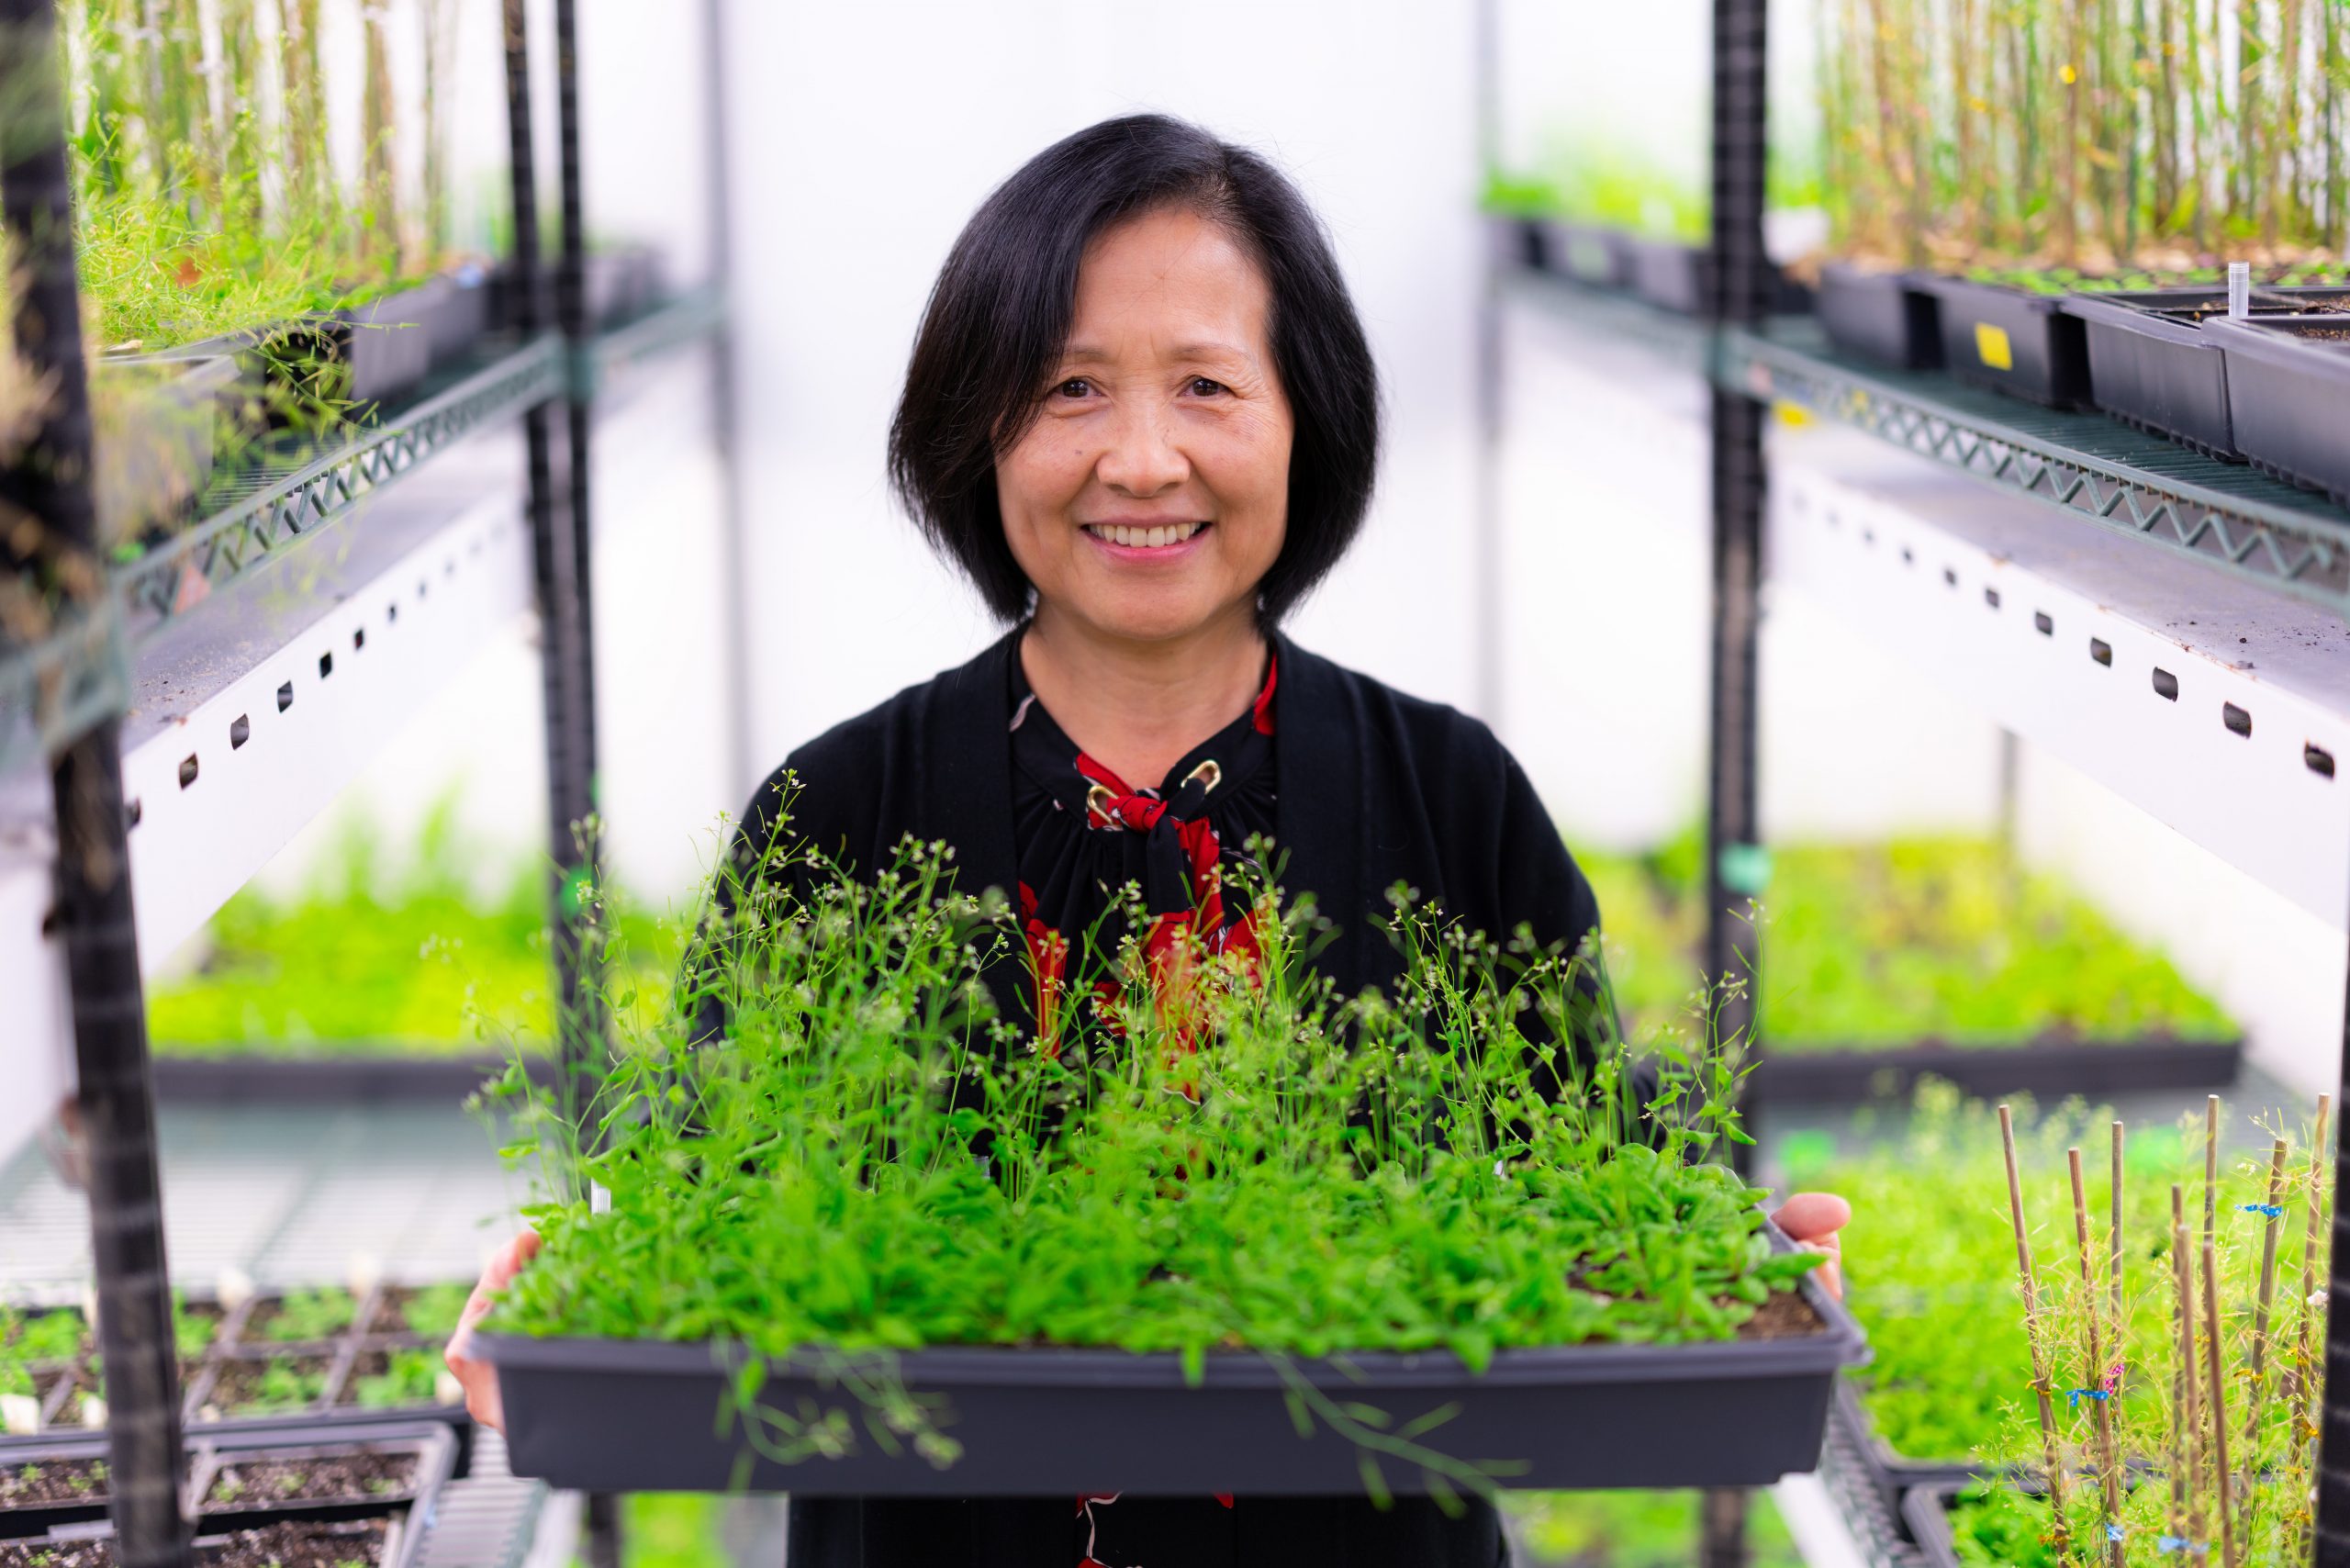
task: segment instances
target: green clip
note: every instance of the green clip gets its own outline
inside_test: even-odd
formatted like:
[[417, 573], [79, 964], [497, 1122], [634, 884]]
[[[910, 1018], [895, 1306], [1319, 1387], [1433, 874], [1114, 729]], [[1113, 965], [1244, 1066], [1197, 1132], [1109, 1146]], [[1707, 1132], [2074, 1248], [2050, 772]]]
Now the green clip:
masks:
[[1720, 881], [1727, 890], [1751, 897], [1761, 894], [1769, 883], [1771, 872], [1771, 857], [1767, 846], [1750, 843], [1725, 844], [1718, 852], [1717, 862]]

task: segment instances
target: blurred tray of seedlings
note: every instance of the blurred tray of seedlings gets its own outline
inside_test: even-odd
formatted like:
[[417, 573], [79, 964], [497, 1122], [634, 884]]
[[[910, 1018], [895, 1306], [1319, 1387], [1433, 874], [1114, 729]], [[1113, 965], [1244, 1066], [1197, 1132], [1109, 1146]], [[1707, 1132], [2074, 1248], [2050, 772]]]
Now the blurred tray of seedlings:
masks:
[[[1975, 1093], [2103, 1094], [2130, 1089], [2211, 1088], [2233, 1081], [2241, 1058], [2241, 1034], [2217, 1005], [2193, 989], [2166, 959], [2128, 938], [2056, 878], [2025, 869], [1992, 840], [1942, 835], [1857, 846], [1791, 845], [1773, 848], [1769, 887], [1761, 898], [1759, 1025], [1763, 1051], [1748, 1087], [1758, 1100], [1837, 1102], [1904, 1094], [1921, 1076], [1944, 1078]], [[1704, 934], [1698, 841], [1693, 833], [1648, 856], [1579, 856], [1597, 893], [1619, 1002], [1635, 1032], [1689, 1007], [1699, 988], [1696, 954]]]
[[[525, 861], [487, 890], [478, 871], [486, 854], [460, 841], [452, 796], [431, 811], [413, 842], [388, 848], [365, 823], [353, 823], [298, 890], [285, 894], [252, 883], [224, 905], [147, 997], [159, 1092], [182, 1100], [431, 1098], [457, 1101], [507, 1065], [515, 1048], [535, 1058], [551, 1048], [558, 1008], [548, 927], [549, 875]], [[605, 1000], [643, 1019], [667, 1007], [686, 934], [679, 923], [630, 907], [609, 909], [600, 953], [612, 976]]]

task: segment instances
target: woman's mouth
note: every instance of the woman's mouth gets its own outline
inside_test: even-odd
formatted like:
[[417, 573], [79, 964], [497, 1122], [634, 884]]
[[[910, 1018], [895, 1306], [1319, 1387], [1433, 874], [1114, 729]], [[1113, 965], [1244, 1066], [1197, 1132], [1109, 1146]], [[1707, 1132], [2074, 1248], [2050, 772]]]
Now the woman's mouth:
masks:
[[1101, 543], [1125, 550], [1140, 551], [1169, 549], [1186, 543], [1213, 525], [1207, 522], [1195, 521], [1147, 526], [1110, 523], [1092, 523], [1082, 525], [1085, 532]]

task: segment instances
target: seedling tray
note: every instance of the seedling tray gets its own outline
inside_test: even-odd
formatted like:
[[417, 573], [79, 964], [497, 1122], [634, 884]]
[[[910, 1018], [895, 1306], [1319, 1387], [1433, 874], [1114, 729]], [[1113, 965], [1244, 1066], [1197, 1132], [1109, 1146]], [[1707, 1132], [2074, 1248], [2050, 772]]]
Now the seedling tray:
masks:
[[2193, 1041], [2157, 1037], [2130, 1042], [2045, 1038], [2015, 1045], [1962, 1046], [1931, 1039], [1898, 1047], [1771, 1050], [1767, 1044], [1747, 1083], [1755, 1102], [1839, 1104], [1906, 1096], [1919, 1079], [1930, 1076], [1950, 1081], [1970, 1097], [1984, 1098], [2007, 1093], [2109, 1095], [2140, 1090], [2209, 1089], [2233, 1083], [2241, 1067], [2243, 1040]]
[[2056, 409], [2085, 409], [2095, 407], [2084, 321], [2062, 309], [2060, 297], [2032, 294], [2014, 287], [1919, 274], [1918, 283], [1938, 299], [1946, 368], [1960, 380]]
[[[361, 1406], [360, 1383], [375, 1357], [405, 1350], [438, 1351], [440, 1338], [409, 1331], [400, 1308], [410, 1286], [380, 1283], [357, 1300], [354, 1315], [340, 1332], [326, 1339], [275, 1341], [252, 1336], [276, 1294], [256, 1294], [223, 1315], [202, 1356], [182, 1362], [183, 1422], [192, 1434], [230, 1433], [251, 1429], [283, 1429], [291, 1421], [317, 1429], [364, 1427], [430, 1413], [433, 1419], [461, 1426], [470, 1425], [461, 1405], [442, 1405], [434, 1397], [394, 1406]], [[81, 1357], [68, 1362], [35, 1362], [31, 1368], [39, 1392], [39, 1426], [33, 1433], [0, 1438], [0, 1462], [9, 1462], [22, 1450], [73, 1439], [85, 1430], [75, 1417], [78, 1395], [98, 1392], [98, 1381]], [[310, 1362], [324, 1372], [317, 1395], [300, 1406], [238, 1411], [218, 1405], [223, 1373], [276, 1360]], [[189, 1305], [218, 1310], [191, 1294]]]
[[[2219, 344], [2204, 329], [2210, 318], [2225, 313], [2226, 289], [2207, 287], [2069, 296], [2063, 307], [2084, 322], [2091, 376], [2098, 407], [2132, 426], [2171, 438], [2206, 454], [2224, 461], [2243, 461], [2235, 442], [2226, 357]], [[2350, 290], [2335, 288], [2263, 288], [2254, 293], [2254, 315], [2263, 319], [2350, 300]]]
[[1926, 1461], [1902, 1454], [1886, 1443], [1875, 1428], [1852, 1378], [1839, 1379], [1830, 1422], [1845, 1439], [1844, 1451], [1854, 1459], [1883, 1510], [1897, 1514], [1903, 1497], [1918, 1486], [1932, 1484], [1962, 1485], [1986, 1473], [1990, 1467], [1954, 1461]]
[[[352, 1568], [410, 1568], [422, 1533], [409, 1529], [404, 1514], [379, 1512], [360, 1519], [324, 1521], [288, 1520], [196, 1536], [195, 1561], [205, 1568], [274, 1568], [290, 1560], [308, 1563], [324, 1560]], [[15, 1568], [20, 1563], [38, 1563], [43, 1568], [112, 1568], [117, 1562], [110, 1528], [100, 1526], [68, 1526], [57, 1536], [19, 1540], [0, 1550], [0, 1566]]]
[[[336, 1047], [330, 1055], [297, 1056], [256, 1053], [185, 1055], [158, 1054], [153, 1060], [155, 1092], [161, 1099], [182, 1103], [368, 1103], [389, 1100], [455, 1104], [506, 1070], [510, 1059], [502, 1054], [474, 1052], [453, 1054], [419, 1047], [405, 1051], [396, 1043]], [[551, 1057], [531, 1062], [532, 1076], [551, 1083], [558, 1069]]]
[[2350, 506], [2350, 423], [2343, 414], [2350, 403], [2350, 319], [2301, 316], [2237, 321], [2213, 320], [2203, 329], [2224, 354], [2236, 442], [2244, 456], [2261, 471], [2328, 495], [2338, 503]]
[[[1303, 1437], [1288, 1408], [1282, 1369], [1251, 1351], [1211, 1352], [1196, 1387], [1186, 1381], [1181, 1356], [1084, 1349], [936, 1348], [901, 1354], [896, 1372], [912, 1394], [943, 1400], [941, 1428], [963, 1447], [954, 1464], [939, 1469], [901, 1446], [890, 1452], [867, 1431], [862, 1408], [820, 1356], [775, 1360], [758, 1402], [772, 1411], [842, 1410], [858, 1434], [851, 1453], [785, 1465], [752, 1452], [734, 1424], [719, 1419], [729, 1387], [722, 1349], [707, 1344], [490, 1335], [476, 1342], [498, 1370], [512, 1472], [588, 1491], [783, 1489], [799, 1495], [1024, 1495], [1113, 1492], [1359, 1495], [1365, 1486], [1356, 1444], [1316, 1421]], [[1457, 1412], [1422, 1440], [1453, 1458], [1525, 1465], [1504, 1484], [1529, 1489], [1761, 1485], [1817, 1464], [1837, 1371], [1866, 1360], [1864, 1338], [1848, 1313], [1807, 1276], [1799, 1292], [1821, 1323], [1818, 1331], [1788, 1338], [1669, 1346], [1606, 1344], [1500, 1351], [1481, 1376], [1449, 1352], [1370, 1353], [1296, 1363], [1293, 1370], [1337, 1401], [1370, 1404], [1399, 1427], [1451, 1406]], [[1416, 1465], [1389, 1460], [1381, 1472], [1400, 1493], [1426, 1486]]]
[[1633, 270], [1628, 241], [1623, 234], [1593, 225], [1552, 220], [1540, 224], [1542, 263], [1549, 271], [1596, 287], [1623, 288], [1631, 286]]
[[1941, 368], [1944, 362], [1938, 297], [1919, 285], [1909, 274], [1832, 262], [1822, 265], [1817, 294], [1817, 311], [1823, 330], [1835, 346], [1861, 358], [1895, 368], [1922, 370]]
[[[426, 1508], [454, 1471], [459, 1442], [450, 1427], [437, 1422], [376, 1423], [323, 1430], [275, 1427], [197, 1438], [189, 1446], [182, 1506], [207, 1535], [286, 1522], [368, 1518], [396, 1508]], [[243, 1466], [297, 1467], [377, 1455], [404, 1462], [405, 1480], [396, 1491], [287, 1491], [271, 1482], [267, 1495], [234, 1503], [207, 1501], [220, 1477]], [[111, 1489], [101, 1480], [86, 1495], [68, 1500], [0, 1506], [0, 1539], [29, 1540], [106, 1518]], [[107, 1459], [109, 1440], [103, 1433], [12, 1445], [0, 1454], [0, 1466], [13, 1472], [28, 1465], [84, 1467]]]

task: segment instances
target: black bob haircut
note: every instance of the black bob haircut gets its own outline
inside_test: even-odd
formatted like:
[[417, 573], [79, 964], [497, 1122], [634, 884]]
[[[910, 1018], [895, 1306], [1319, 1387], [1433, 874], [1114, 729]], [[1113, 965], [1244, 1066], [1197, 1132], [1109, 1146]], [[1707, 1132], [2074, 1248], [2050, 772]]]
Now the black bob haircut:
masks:
[[1272, 627], [1338, 562], [1359, 532], [1375, 482], [1380, 421], [1377, 375], [1364, 333], [1321, 224], [1293, 185], [1265, 159], [1170, 116], [1139, 115], [1104, 121], [1061, 140], [1032, 159], [989, 196], [960, 233], [934, 286], [915, 342], [889, 441], [892, 487], [931, 543], [963, 570], [1001, 621], [1026, 614], [1033, 588], [1006, 544], [995, 482], [995, 461], [1031, 429], [1071, 328], [1080, 263], [1089, 241], [1123, 219], [1167, 207], [1189, 208], [1223, 226], [1262, 269], [1270, 287], [1271, 351], [1294, 421], [1284, 546], [1259, 587], [1259, 623]]

